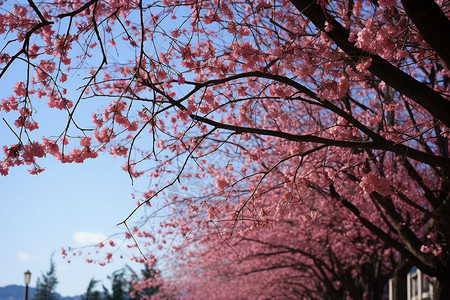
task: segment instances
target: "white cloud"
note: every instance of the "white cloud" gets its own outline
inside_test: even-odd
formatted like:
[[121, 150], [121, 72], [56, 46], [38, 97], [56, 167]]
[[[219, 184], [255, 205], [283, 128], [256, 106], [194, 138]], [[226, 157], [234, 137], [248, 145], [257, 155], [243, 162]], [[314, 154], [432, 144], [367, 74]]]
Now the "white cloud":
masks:
[[88, 232], [83, 232], [79, 231], [81, 232], [74, 232], [73, 237], [74, 241], [79, 245], [77, 246], [82, 246], [95, 245], [107, 239], [107, 238], [104, 234], [100, 233]]
[[17, 255], [17, 257], [20, 261], [25, 262], [36, 261], [40, 259], [40, 257], [36, 255], [30, 255], [24, 252], [19, 252]]

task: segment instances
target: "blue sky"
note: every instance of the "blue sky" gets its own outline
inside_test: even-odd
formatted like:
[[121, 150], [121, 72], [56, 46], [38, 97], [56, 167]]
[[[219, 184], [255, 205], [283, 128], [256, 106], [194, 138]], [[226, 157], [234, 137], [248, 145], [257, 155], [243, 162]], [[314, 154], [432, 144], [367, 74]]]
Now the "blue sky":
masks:
[[[120, 259], [118, 254], [113, 257], [113, 262], [105, 267], [84, 263], [86, 256], [76, 258], [69, 264], [61, 259], [60, 248], [69, 246], [77, 247], [98, 242], [111, 235], [124, 232], [124, 228], [115, 226], [119, 221], [123, 220], [135, 206], [135, 200], [131, 200], [130, 193], [134, 191], [127, 174], [120, 169], [121, 162], [112, 160], [111, 156], [101, 154], [98, 159], [87, 161], [83, 164], [61, 164], [52, 158], [44, 159], [46, 171], [36, 176], [29, 175], [25, 168], [14, 168], [7, 177], [0, 177], [1, 196], [0, 223], [2, 242], [0, 260], [1, 269], [0, 276], [0, 286], [24, 283], [23, 274], [28, 268], [32, 273], [31, 286], [35, 286], [36, 280], [41, 273], [48, 271], [51, 254], [55, 252], [54, 259], [57, 265], [57, 276], [59, 280], [57, 291], [63, 295], [74, 295], [83, 293], [92, 277], [102, 280], [108, 287], [109, 281], [106, 276], [127, 264], [138, 270], [142, 267], [131, 263], [127, 257]], [[122, 241], [122, 234], [114, 238]]]

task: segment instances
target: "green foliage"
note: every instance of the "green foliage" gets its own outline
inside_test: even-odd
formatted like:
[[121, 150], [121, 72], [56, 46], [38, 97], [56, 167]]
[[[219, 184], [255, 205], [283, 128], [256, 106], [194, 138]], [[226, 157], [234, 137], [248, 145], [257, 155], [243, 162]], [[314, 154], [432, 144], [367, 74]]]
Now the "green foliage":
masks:
[[[142, 276], [140, 278], [132, 268], [128, 266], [124, 269], [116, 270], [112, 275], [107, 278], [111, 280], [111, 291], [103, 284], [103, 292], [95, 291], [95, 287], [100, 282], [92, 277], [85, 293], [81, 298], [81, 300], [140, 300], [148, 296], [157, 294], [162, 283], [158, 283], [159, 273], [152, 265], [146, 264], [144, 268], [140, 271]], [[156, 283], [139, 291], [133, 298], [129, 295], [134, 291], [138, 292], [134, 288], [132, 283], [142, 281], [142, 280]]]
[[35, 296], [34, 296], [33, 300], [57, 300], [58, 298], [55, 292], [56, 285], [59, 284], [55, 274], [55, 265], [51, 257], [50, 264], [50, 270], [46, 274], [42, 274], [42, 276], [37, 279], [36, 292]]
[[80, 298], [83, 300], [103, 300], [103, 298], [100, 293], [99, 291], [94, 291], [94, 289], [96, 285], [99, 281], [92, 278], [89, 283], [88, 287], [85, 294]]
[[129, 282], [126, 277], [125, 272], [126, 271], [122, 269], [122, 270], [115, 271], [112, 275], [107, 277], [112, 280], [112, 286], [111, 284], [112, 293], [110, 293], [108, 289], [104, 286], [103, 285], [104, 293], [104, 299], [107, 300], [128, 300], [130, 299], [129, 292]]

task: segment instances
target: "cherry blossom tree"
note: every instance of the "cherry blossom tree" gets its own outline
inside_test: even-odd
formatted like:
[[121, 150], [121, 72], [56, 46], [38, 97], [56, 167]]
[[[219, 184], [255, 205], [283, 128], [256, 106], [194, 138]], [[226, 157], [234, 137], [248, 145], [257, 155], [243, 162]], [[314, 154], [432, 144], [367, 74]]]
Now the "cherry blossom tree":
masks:
[[[449, 211], [450, 163], [448, 141], [450, 121], [449, 83], [450, 39], [449, 2], [444, 0], [364, 0], [220, 1], [165, 0], [160, 2], [108, 0], [72, 1], [1, 2], [0, 31], [6, 38], [0, 56], [0, 79], [14, 78], [10, 94], [0, 101], [4, 124], [16, 141], [3, 147], [0, 174], [7, 175], [10, 168], [28, 164], [30, 174], [42, 173], [41, 158], [51, 155], [63, 163], [81, 163], [103, 151], [125, 159], [124, 171], [128, 172], [132, 181], [146, 173], [150, 179], [150, 189], [143, 194], [134, 213], [144, 206], [168, 205], [174, 215], [162, 223], [166, 235], [214, 236], [199, 249], [206, 251], [219, 242], [248, 258], [239, 274], [257, 274], [254, 255], [262, 264], [274, 248], [288, 250], [289, 272], [280, 271], [286, 264], [284, 254], [274, 255], [274, 274], [303, 277], [301, 291], [312, 297], [319, 297], [318, 287], [330, 282], [329, 291], [350, 291], [344, 284], [366, 274], [357, 268], [358, 262], [379, 263], [380, 277], [405, 271], [413, 264], [435, 280], [437, 299], [444, 299], [450, 291], [449, 238], [450, 232]], [[198, 195], [178, 196], [170, 192], [175, 186], [187, 193], [198, 188]], [[295, 242], [309, 240], [312, 248], [302, 254]], [[345, 235], [348, 252], [341, 251], [339, 238]], [[297, 272], [296, 267], [317, 265], [305, 272]], [[257, 285], [258, 276], [250, 275], [247, 282]], [[292, 236], [293, 241], [279, 240], [277, 236]], [[350, 277], [337, 272], [341, 264]], [[253, 245], [254, 252], [244, 252], [247, 244]], [[314, 276], [320, 283], [303, 283]], [[353, 262], [345, 260], [351, 253], [355, 253]], [[317, 251], [329, 244], [330, 251]], [[295, 294], [288, 286], [283, 292]], [[129, 226], [127, 217], [121, 224]], [[20, 70], [20, 79], [13, 76]]]
[[[360, 231], [354, 226], [352, 218], [347, 215], [339, 214], [336, 208], [328, 205], [326, 214], [319, 216], [305, 215], [287, 218], [275, 226], [254, 231], [223, 241], [219, 235], [215, 234], [204, 235], [199, 242], [202, 247], [196, 247], [194, 251], [185, 251], [175, 272], [178, 275], [171, 279], [184, 296], [189, 299], [346, 299], [381, 299], [383, 290], [392, 274], [393, 269], [386, 262], [390, 251], [370, 236], [368, 232]], [[215, 222], [211, 229], [220, 226]], [[213, 289], [205, 289], [204, 286], [213, 286]], [[340, 232], [335, 228], [341, 228]]]

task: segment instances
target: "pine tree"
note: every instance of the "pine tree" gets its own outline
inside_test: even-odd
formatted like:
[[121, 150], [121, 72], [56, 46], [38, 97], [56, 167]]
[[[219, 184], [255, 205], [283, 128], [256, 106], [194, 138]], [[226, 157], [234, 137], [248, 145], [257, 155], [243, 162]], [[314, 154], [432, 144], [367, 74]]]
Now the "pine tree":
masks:
[[103, 286], [105, 293], [105, 300], [126, 300], [130, 299], [128, 292], [129, 288], [128, 287], [129, 283], [125, 277], [125, 271], [123, 270], [118, 270], [113, 273], [112, 276], [108, 276], [108, 278], [112, 280], [112, 282], [111, 286], [112, 292], [111, 294], [105, 286]]
[[33, 300], [57, 300], [57, 295], [55, 292], [56, 285], [59, 283], [55, 275], [55, 265], [52, 258], [50, 261], [50, 270], [46, 274], [42, 274], [42, 276], [37, 279], [36, 292], [34, 296]]
[[96, 285], [99, 281], [92, 278], [89, 283], [86, 292], [82, 297], [81, 295], [81, 300], [101, 300], [103, 299], [99, 291], [94, 291], [94, 289]]

